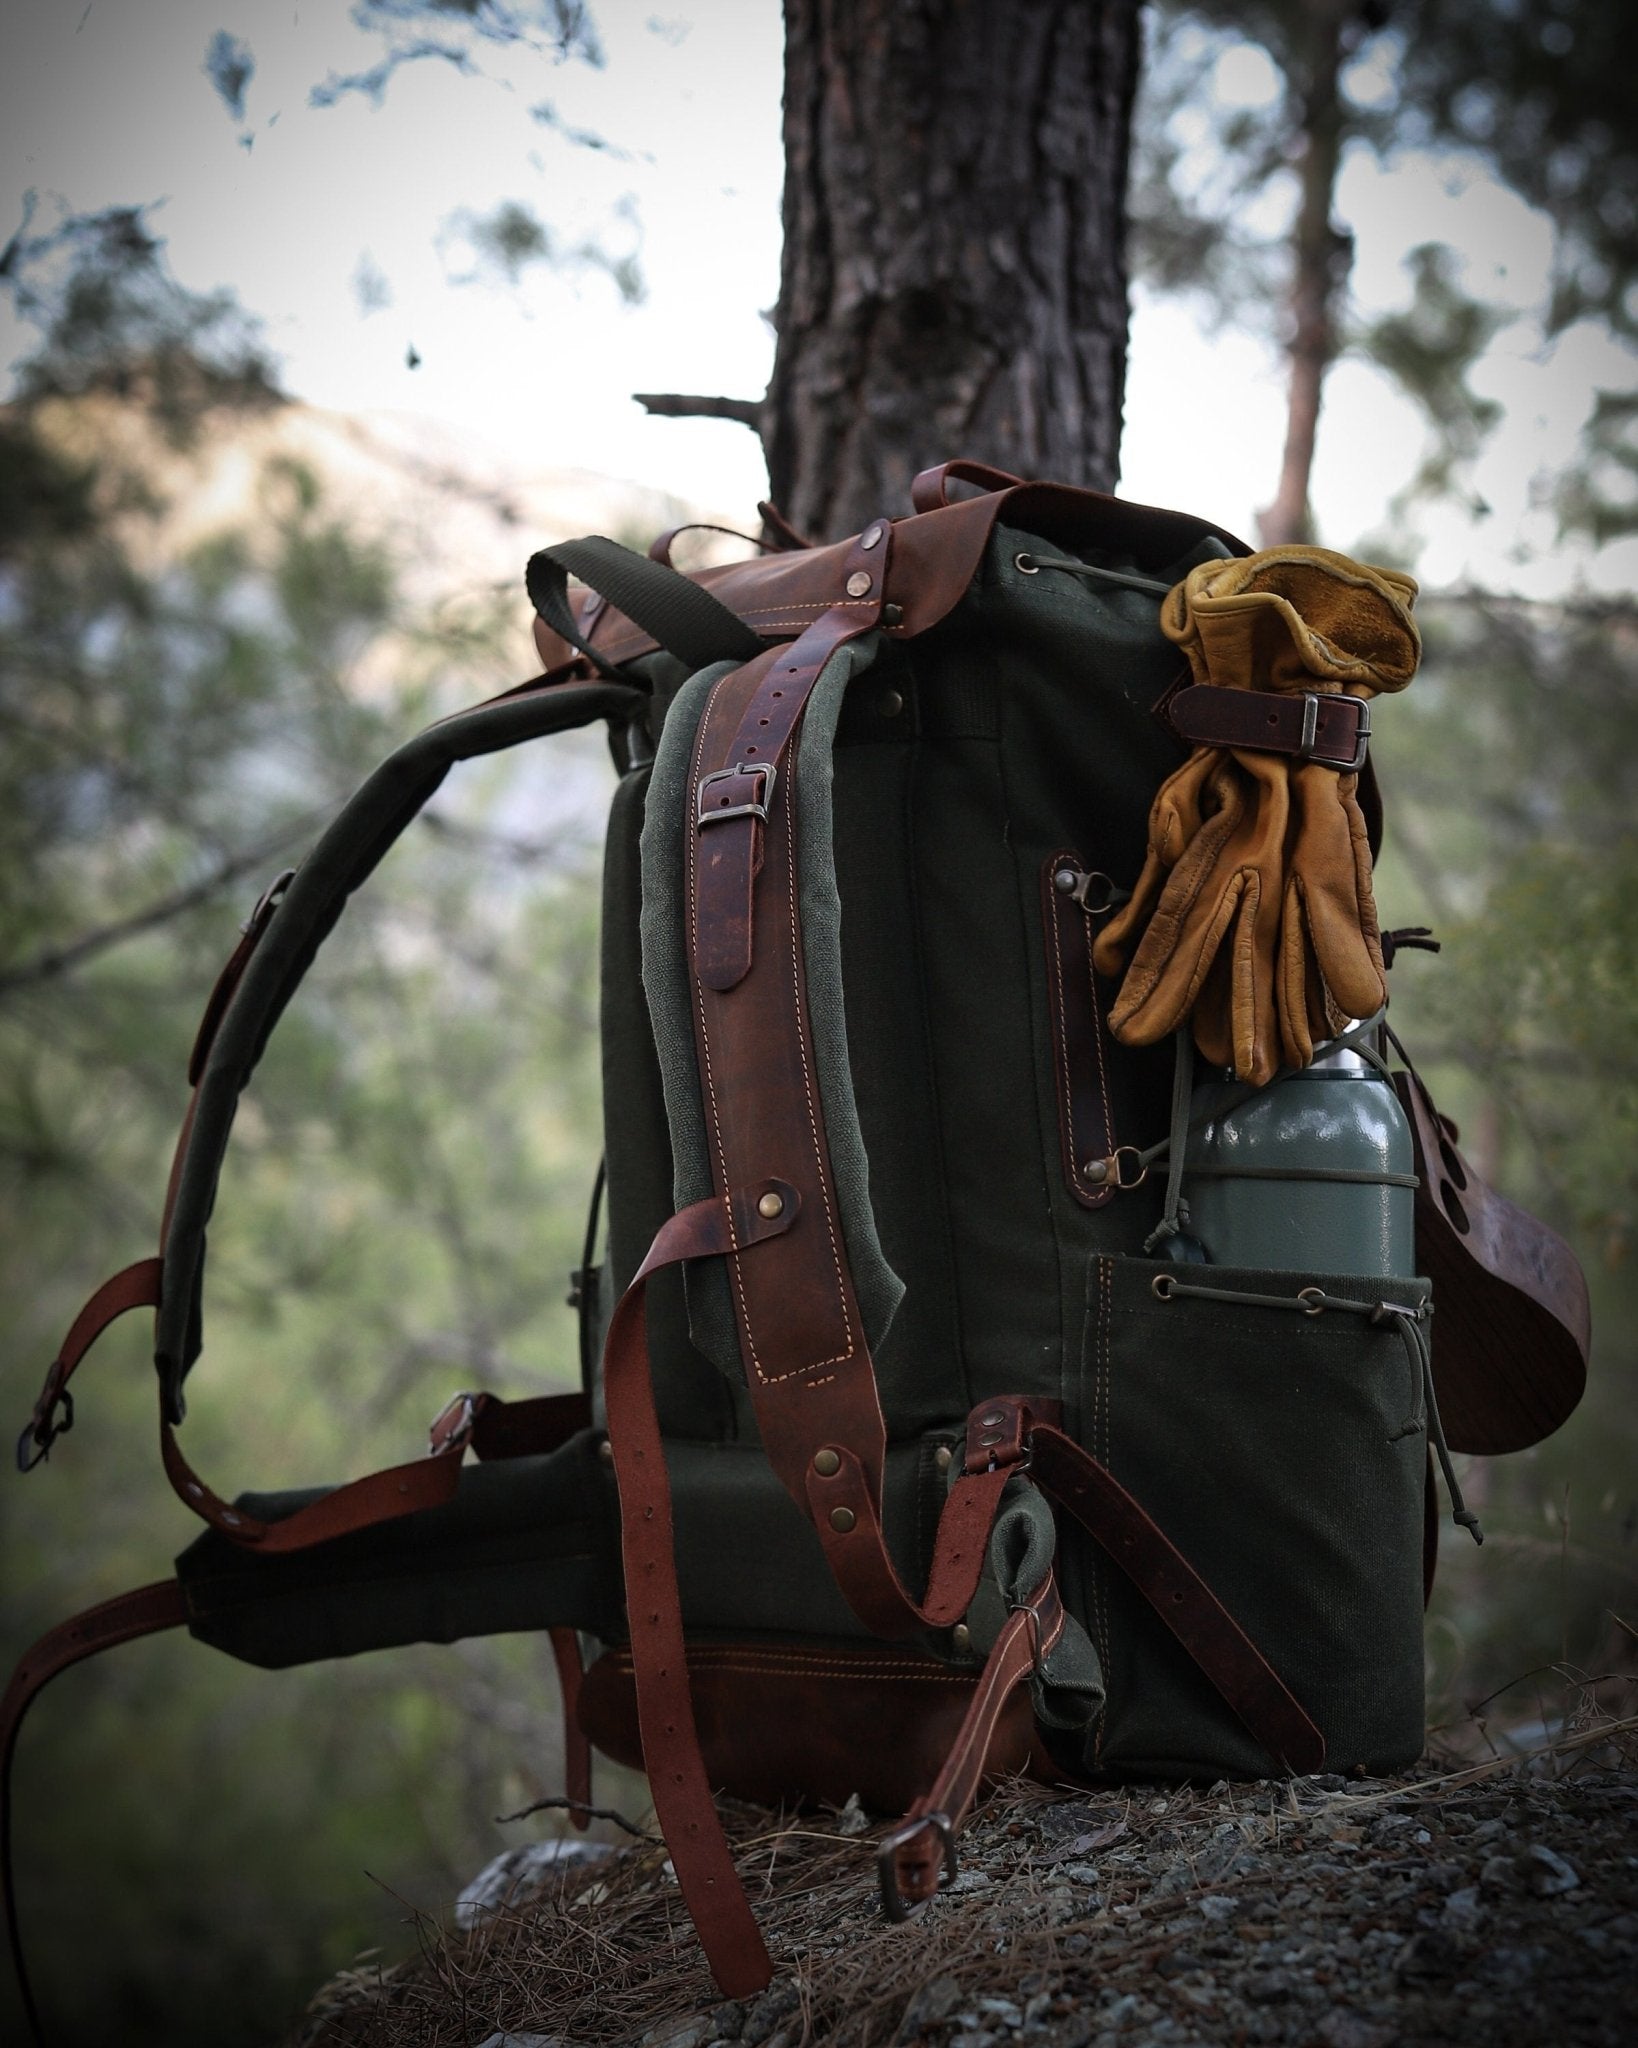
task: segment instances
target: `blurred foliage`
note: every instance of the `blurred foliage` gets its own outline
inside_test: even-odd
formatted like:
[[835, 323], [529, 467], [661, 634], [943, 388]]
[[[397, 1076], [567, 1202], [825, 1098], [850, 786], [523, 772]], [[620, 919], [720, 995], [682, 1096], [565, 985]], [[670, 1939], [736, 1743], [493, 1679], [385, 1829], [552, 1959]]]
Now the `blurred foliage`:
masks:
[[1611, 604], [1538, 605], [1448, 594], [1425, 604], [1426, 665], [1412, 688], [1383, 709], [1373, 745], [1389, 806], [1378, 890], [1384, 925], [1432, 924], [1443, 943], [1440, 959], [1404, 952], [1393, 972], [1393, 1018], [1480, 1171], [1571, 1240], [1586, 1269], [1593, 1296], [1594, 1355], [1585, 1402], [1566, 1428], [1531, 1452], [1466, 1465], [1489, 1538], [1481, 1552], [1448, 1528], [1429, 1638], [1434, 1719], [1461, 1726], [1469, 1707], [1505, 1685], [1527, 1680], [1490, 1711], [1498, 1722], [1532, 1720], [1536, 1669], [1560, 1661], [1591, 1672], [1607, 1659], [1631, 1671], [1638, 1614], [1638, 1265], [1633, 1257], [1638, 1214], [1638, 772], [1638, 606]]
[[[1385, 162], [1434, 152], [1458, 172], [1493, 177], [1547, 217], [1553, 236], [1553, 270], [1538, 318], [1545, 344], [1586, 321], [1630, 350], [1638, 340], [1638, 107], [1629, 83], [1638, 54], [1638, 14], [1566, 0], [1163, 0], [1148, 12], [1148, 52], [1134, 131], [1131, 215], [1134, 270], [1162, 291], [1187, 294], [1205, 315], [1287, 340], [1298, 250], [1293, 235], [1300, 170], [1317, 116], [1340, 124], [1342, 151], [1366, 149]], [[1517, 315], [1470, 294], [1457, 251], [1429, 243], [1407, 250], [1408, 309], [1372, 323], [1349, 316], [1344, 292], [1353, 251], [1349, 231], [1333, 219], [1332, 282], [1341, 302], [1339, 348], [1373, 361], [1424, 413], [1429, 445], [1403, 496], [1450, 495], [1477, 511], [1465, 474], [1500, 415], [1471, 391], [1466, 376], [1490, 339]], [[1638, 529], [1638, 416], [1623, 394], [1610, 393], [1583, 425], [1582, 443], [1552, 492], [1565, 528], [1601, 540]]]
[[[0, 1392], [20, 1423], [67, 1320], [106, 1272], [154, 1245], [191, 1040], [208, 991], [253, 900], [381, 756], [432, 718], [516, 681], [500, 641], [517, 635], [516, 606], [453, 610], [416, 596], [389, 533], [363, 532], [330, 509], [322, 480], [246, 428], [281, 402], [198, 363], [181, 454], [159, 359], [211, 324], [173, 288], [151, 237], [117, 242], [127, 274], [106, 278], [118, 379], [110, 385], [82, 344], [83, 263], [106, 264], [108, 239], [85, 237], [49, 291], [36, 268], [13, 264], [47, 313], [21, 400], [0, 413], [0, 1181], [7, 1222], [0, 1263], [9, 1311]], [[204, 1355], [190, 1383], [187, 1452], [222, 1492], [337, 1481], [417, 1454], [429, 1420], [465, 1385], [518, 1394], [575, 1382], [574, 1322], [563, 1304], [598, 1152], [595, 847], [587, 825], [609, 777], [600, 739], [588, 733], [458, 770], [352, 906], [281, 1026], [241, 1108], [211, 1241]], [[363, 1948], [402, 1941], [403, 1899], [434, 1909], [508, 1840], [489, 1817], [560, 1789], [557, 1684], [544, 1642], [496, 1640], [269, 1675], [168, 1636], [67, 1673], [31, 1716], [19, 1754], [18, 1873], [31, 1960], [58, 2038], [144, 2044], [276, 2039], [311, 1987]], [[154, 1386], [140, 1317], [111, 1331], [76, 1382], [77, 1424], [42, 1470], [4, 1492], [3, 1654], [89, 1601], [162, 1576], [193, 1533], [154, 1458]], [[241, 505], [204, 534], [179, 519], [212, 451], [237, 442], [266, 450]], [[0, 2035], [17, 2023], [8, 1978], [0, 1992]]]

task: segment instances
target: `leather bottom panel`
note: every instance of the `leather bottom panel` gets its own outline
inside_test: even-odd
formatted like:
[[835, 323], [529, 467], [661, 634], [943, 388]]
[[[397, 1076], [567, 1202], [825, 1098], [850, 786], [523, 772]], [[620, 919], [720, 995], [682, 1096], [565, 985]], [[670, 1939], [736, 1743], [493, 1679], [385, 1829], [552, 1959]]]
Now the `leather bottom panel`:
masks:
[[[855, 1792], [866, 1810], [899, 1814], [932, 1785], [949, 1753], [978, 1680], [912, 1651], [755, 1643], [690, 1644], [688, 1661], [696, 1721], [709, 1780], [720, 1792], [765, 1804], [820, 1803], [840, 1806]], [[579, 1722], [591, 1742], [612, 1760], [635, 1769], [643, 1766], [630, 1652], [615, 1648], [602, 1655], [585, 1674], [579, 1701]], [[1059, 1775], [1036, 1735], [1027, 1687], [1019, 1687], [1010, 1698], [996, 1727], [984, 1769], [988, 1778], [1027, 1772], [1052, 1779]]]

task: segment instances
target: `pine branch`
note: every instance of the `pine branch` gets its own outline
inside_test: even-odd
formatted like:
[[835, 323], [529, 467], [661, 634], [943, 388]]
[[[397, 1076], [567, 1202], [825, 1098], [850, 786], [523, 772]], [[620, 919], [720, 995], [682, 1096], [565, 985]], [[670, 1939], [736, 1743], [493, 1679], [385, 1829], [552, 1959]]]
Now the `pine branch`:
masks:
[[719, 396], [691, 395], [671, 393], [636, 393], [632, 397], [653, 416], [718, 418], [738, 422], [760, 432], [762, 402]]
[[159, 928], [206, 902], [244, 875], [263, 869], [278, 854], [312, 827], [311, 816], [296, 820], [278, 834], [254, 848], [224, 859], [209, 874], [128, 916], [92, 930], [62, 946], [48, 949], [8, 971], [0, 972], [0, 999], [20, 989], [63, 977], [88, 960], [141, 934]]

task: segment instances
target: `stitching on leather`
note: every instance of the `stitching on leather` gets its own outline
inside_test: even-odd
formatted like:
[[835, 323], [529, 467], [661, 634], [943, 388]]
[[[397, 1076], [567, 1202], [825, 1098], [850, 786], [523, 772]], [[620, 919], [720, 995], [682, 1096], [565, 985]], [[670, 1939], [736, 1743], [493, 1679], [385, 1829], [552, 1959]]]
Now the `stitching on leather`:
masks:
[[[1093, 1439], [1101, 1463], [1108, 1469], [1109, 1349], [1110, 1342], [1112, 1265], [1108, 1257], [1098, 1256], [1098, 1325], [1095, 1343], [1093, 1423]], [[1112, 1677], [1106, 1561], [1095, 1549], [1090, 1561], [1095, 1624], [1104, 1667], [1106, 1693]], [[1107, 1711], [1099, 1715], [1094, 1737], [1094, 1758], [1101, 1757], [1107, 1717]]]
[[1078, 1185], [1078, 1170], [1073, 1114], [1073, 1101], [1068, 1046], [1068, 1023], [1065, 996], [1059, 919], [1060, 913], [1051, 877], [1060, 860], [1069, 856], [1054, 856], [1047, 873], [1049, 949], [1057, 1007], [1056, 1034], [1062, 1090], [1060, 1097], [1062, 1125], [1068, 1141], [1069, 1167], [1073, 1185]]
[[[745, 1676], [829, 1677], [868, 1681], [923, 1682], [941, 1685], [976, 1688], [978, 1676], [950, 1671], [931, 1671], [911, 1666], [860, 1666], [809, 1661], [787, 1663], [725, 1654], [715, 1654], [690, 1647], [686, 1655], [691, 1669]], [[629, 1653], [621, 1652], [617, 1663], [622, 1672], [635, 1672]]]
[[800, 613], [818, 614], [837, 609], [868, 609], [878, 601], [872, 596], [857, 599], [842, 598], [815, 602], [793, 601], [747, 608], [739, 615], [747, 624], [754, 620], [772, 624], [779, 617]]
[[[696, 974], [694, 978], [696, 1007], [699, 1019], [704, 1084], [709, 1102], [720, 1186], [726, 1191], [729, 1181], [712, 1066], [703, 988]], [[698, 928], [697, 828], [685, 826], [688, 842], [690, 967], [697, 956]], [[711, 690], [697, 731], [691, 768], [693, 788], [697, 788], [706, 737], [717, 702], [717, 689]], [[738, 1260], [730, 1258], [728, 1264], [740, 1305], [742, 1326], [754, 1362], [756, 1353]], [[739, 1250], [731, 1200], [725, 1201], [731, 1250]]]
[[1091, 1032], [1097, 1066], [1104, 1120], [1101, 1141], [1106, 1152], [1113, 1153], [1115, 1146], [1115, 1133], [1108, 1084], [1107, 1068], [1104, 1051], [1102, 1022], [1098, 1002], [1095, 971], [1092, 958], [1091, 914], [1083, 908], [1081, 913], [1086, 924], [1087, 964], [1087, 989], [1091, 1018]]
[[[775, 1385], [823, 1367], [851, 1360], [856, 1351], [815, 1118], [797, 965], [794, 924], [796, 897], [793, 793], [795, 782], [795, 752], [786, 768], [785, 816], [788, 823], [791, 899], [793, 907], [792, 979], [797, 1001], [798, 1031], [810, 1128], [847, 1342], [846, 1351], [774, 1374], [768, 1373], [758, 1351], [742, 1273], [737, 1258], [729, 1261], [752, 1367], [762, 1385]], [[695, 1001], [699, 1020], [704, 1072], [721, 1185], [729, 1186], [729, 1174], [714, 1083], [704, 986], [695, 976]], [[698, 828], [689, 831], [689, 897], [691, 954], [698, 954]], [[718, 703], [718, 691], [712, 690], [697, 732], [692, 766], [694, 786], [698, 784], [708, 733]], [[732, 1251], [740, 1251], [729, 1203], [729, 1231]]]
[[847, 1344], [844, 1351], [779, 1376], [783, 1380], [798, 1373], [850, 1361], [856, 1353], [856, 1345], [819, 1130], [808, 1041], [808, 1019], [802, 997], [797, 923], [799, 912], [796, 867], [795, 798], [797, 761], [794, 734], [786, 781], [785, 812], [790, 900], [792, 906], [790, 966], [804, 1093], [818, 1179]]

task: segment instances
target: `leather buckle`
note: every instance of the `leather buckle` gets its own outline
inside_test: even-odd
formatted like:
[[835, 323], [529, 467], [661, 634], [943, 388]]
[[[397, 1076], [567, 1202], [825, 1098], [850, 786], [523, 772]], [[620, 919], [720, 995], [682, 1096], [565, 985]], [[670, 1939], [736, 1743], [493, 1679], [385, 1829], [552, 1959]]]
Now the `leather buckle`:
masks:
[[[698, 827], [746, 816], [767, 820], [777, 776], [774, 764], [742, 763], [704, 775], [698, 785], [696, 822]], [[735, 786], [735, 791], [708, 798], [708, 792], [725, 784]]]
[[1301, 732], [1293, 757], [1298, 760], [1317, 760], [1339, 773], [1358, 773], [1365, 764], [1371, 730], [1369, 702], [1359, 698], [1334, 698], [1330, 701], [1347, 701], [1355, 706], [1357, 718], [1355, 755], [1350, 762], [1315, 754], [1318, 719], [1322, 698], [1315, 692], [1304, 692], [1302, 696], [1303, 714]]
[[938, 1890], [947, 1889], [955, 1880], [958, 1868], [952, 1820], [943, 1811], [932, 1811], [903, 1822], [882, 1838], [877, 1850], [877, 1868], [883, 1914], [890, 1922], [903, 1923], [917, 1918], [929, 1900], [908, 1900], [900, 1887], [894, 1860], [897, 1851], [924, 1829], [931, 1829], [939, 1839], [942, 1862]]
[[428, 1455], [435, 1457], [465, 1446], [470, 1441], [477, 1417], [477, 1403], [482, 1397], [471, 1392], [462, 1392], [453, 1397], [429, 1428]]
[[[21, 1432], [17, 1442], [16, 1459], [18, 1470], [26, 1473], [46, 1459], [54, 1442], [72, 1429], [74, 1420], [74, 1402], [72, 1394], [62, 1384], [63, 1364], [59, 1358], [52, 1365], [32, 1416]], [[56, 1419], [60, 1407], [62, 1420]]]

